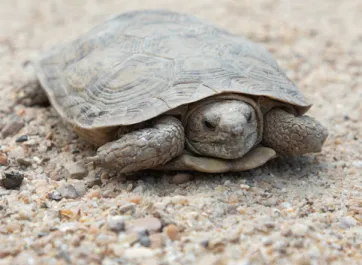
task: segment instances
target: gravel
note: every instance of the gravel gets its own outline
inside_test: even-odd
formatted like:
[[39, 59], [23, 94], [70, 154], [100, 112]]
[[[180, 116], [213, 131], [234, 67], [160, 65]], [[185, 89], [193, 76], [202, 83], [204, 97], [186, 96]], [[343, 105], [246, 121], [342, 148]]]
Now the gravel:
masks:
[[[292, 1], [258, 0], [254, 1], [200, 0], [185, 2], [166, 0], [120, 2], [115, 0], [98, 1], [90, 0], [41, 1], [37, 0], [2, 0], [0, 4], [0, 127], [1, 133], [0, 144], [0, 264], [100, 264], [104, 265], [127, 264], [229, 264], [361, 264], [362, 230], [362, 34], [358, 26], [362, 24], [362, 5], [360, 0], [338, 1]], [[278, 158], [264, 166], [247, 172], [223, 174], [178, 173], [174, 175], [151, 172], [127, 176], [81, 164], [84, 158], [94, 155], [94, 148], [70, 131], [50, 106], [30, 106], [14, 103], [28, 79], [22, 67], [25, 61], [59, 43], [69, 41], [111, 15], [131, 9], [162, 8], [191, 13], [238, 34], [243, 34], [269, 49], [282, 67], [314, 105], [308, 113], [328, 127], [330, 134], [322, 153], [292, 158]]]

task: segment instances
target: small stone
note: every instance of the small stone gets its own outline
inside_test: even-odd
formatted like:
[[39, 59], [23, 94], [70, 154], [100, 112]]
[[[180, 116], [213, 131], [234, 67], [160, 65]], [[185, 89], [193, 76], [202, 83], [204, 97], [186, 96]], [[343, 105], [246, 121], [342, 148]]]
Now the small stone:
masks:
[[101, 246], [105, 246], [111, 243], [114, 243], [116, 240], [115, 236], [113, 235], [101, 233], [99, 234], [98, 234], [95, 240], [97, 244], [97, 245]]
[[17, 138], [16, 138], [15, 142], [18, 143], [20, 143], [28, 141], [28, 136], [27, 135], [23, 135], [21, 136]]
[[76, 222], [65, 222], [67, 223], [62, 223], [58, 228], [59, 231], [64, 232], [72, 232], [76, 231], [79, 227], [79, 224]]
[[130, 214], [134, 214], [136, 210], [136, 205], [133, 203], [128, 203], [124, 205], [123, 205], [119, 208], [119, 212], [120, 214], [124, 214], [128, 213]]
[[20, 187], [24, 178], [24, 177], [23, 173], [17, 171], [9, 170], [10, 171], [5, 171], [2, 173], [0, 173], [0, 185], [7, 189], [15, 189]]
[[49, 193], [48, 194], [48, 198], [52, 200], [59, 201], [63, 198], [61, 194], [58, 190], [54, 190]]
[[88, 172], [83, 162], [74, 162], [76, 163], [67, 164], [65, 167], [69, 173], [70, 178], [79, 179], [81, 179], [87, 176]]
[[309, 229], [308, 226], [303, 224], [298, 223], [294, 225], [291, 229], [293, 234], [297, 236], [305, 236], [307, 233]]
[[139, 241], [140, 237], [139, 233], [135, 232], [132, 232], [128, 234], [119, 234], [122, 235], [118, 238], [118, 242], [123, 245], [133, 246], [132, 245]]
[[203, 265], [207, 264], [208, 265], [213, 265], [222, 264], [224, 263], [220, 261], [220, 258], [213, 254], [207, 254], [205, 255], [204, 255], [200, 258], [198, 260], [196, 264], [197, 265]]
[[144, 190], [143, 186], [139, 185], [141, 186], [138, 186], [132, 190], [134, 191], [132, 192], [141, 194], [145, 191]]
[[108, 229], [117, 233], [124, 231], [125, 227], [125, 219], [127, 219], [123, 216], [108, 216], [107, 219], [107, 225]]
[[140, 196], [136, 195], [132, 196], [129, 198], [129, 200], [130, 202], [136, 204], [140, 204], [142, 199]]
[[148, 248], [142, 247], [138, 248], [133, 248], [125, 249], [124, 253], [124, 257], [128, 259], [140, 259], [149, 258], [153, 256], [154, 254], [152, 250]]
[[17, 157], [16, 162], [20, 165], [27, 166], [31, 166], [32, 164], [31, 160], [24, 158], [20, 158], [22, 157], [18, 158]]
[[151, 242], [148, 236], [144, 235], [143, 237], [142, 235], [139, 241], [141, 245], [145, 247], [149, 247], [151, 244]]
[[156, 234], [151, 234], [149, 237], [150, 242], [150, 246], [152, 249], [159, 248], [163, 247], [164, 243], [164, 238], [162, 233], [154, 233]]
[[170, 224], [164, 229], [166, 230], [166, 234], [170, 239], [172, 241], [178, 240], [180, 239], [179, 230], [174, 224]]
[[286, 249], [288, 245], [285, 241], [281, 240], [277, 240], [274, 244], [274, 249], [280, 252], [281, 253], [286, 253]]
[[112, 246], [111, 244], [111, 249], [112, 249], [114, 254], [119, 257], [120, 255], [121, 257], [124, 253], [124, 246], [121, 244], [113, 244]]
[[38, 259], [38, 258], [35, 252], [30, 250], [26, 250], [19, 253], [12, 262], [11, 264], [14, 265], [32, 265], [39, 264]]
[[80, 196], [81, 196], [85, 195], [87, 191], [87, 187], [85, 183], [83, 182], [77, 182], [72, 184], [79, 195]]
[[11, 150], [10, 150], [9, 154], [9, 158], [16, 160], [20, 158], [25, 158], [25, 154], [24, 149], [22, 146], [16, 146], [16, 147]]
[[127, 227], [127, 231], [140, 232], [148, 231], [151, 232], [156, 232], [160, 231], [162, 225], [160, 220], [157, 218], [151, 217], [147, 217], [145, 218], [137, 219], [132, 221]]
[[262, 202], [263, 205], [269, 207], [277, 205], [278, 201], [278, 199], [276, 198], [269, 198], [263, 201]]
[[128, 192], [132, 191], [133, 187], [133, 184], [131, 183], [129, 183], [126, 188], [127, 193]]
[[15, 116], [13, 117], [12, 117], [10, 121], [5, 125], [1, 131], [3, 139], [4, 138], [14, 135], [24, 127], [24, 122], [21, 117]]
[[273, 241], [270, 237], [263, 237], [261, 241], [263, 245], [268, 246], [272, 245]]
[[340, 219], [340, 226], [343, 228], [350, 228], [356, 226], [358, 223], [358, 221], [354, 218], [351, 216], [345, 216]]
[[220, 253], [224, 251], [226, 244], [226, 242], [221, 238], [214, 238], [216, 239], [209, 240], [207, 246], [207, 248], [211, 249], [215, 252]]
[[94, 191], [90, 191], [87, 195], [86, 197], [90, 199], [97, 198], [97, 199], [101, 198], [101, 194], [99, 190], [92, 190]]
[[319, 248], [317, 246], [313, 245], [312, 245], [308, 251], [308, 256], [312, 259], [317, 259], [319, 258], [321, 254]]
[[188, 182], [192, 179], [192, 175], [187, 173], [179, 173], [177, 174], [176, 174], [172, 177], [171, 182], [171, 183], [176, 184], [183, 184]]
[[7, 165], [8, 161], [7, 156], [3, 153], [0, 152], [0, 166], [2, 166]]
[[250, 188], [250, 186], [245, 184], [240, 184], [240, 188], [243, 190], [249, 190]]
[[7, 232], [12, 233], [16, 232], [20, 232], [21, 230], [21, 225], [16, 223], [9, 223], [6, 227]]
[[70, 184], [67, 184], [62, 186], [57, 189], [60, 194], [61, 194], [63, 198], [70, 199], [75, 199], [79, 197], [80, 196], [78, 192], [76, 190], [74, 186]]
[[[61, 218], [73, 219], [77, 214], [77, 213], [70, 209], [61, 209], [59, 212]], [[91, 232], [91, 228], [89, 231]]]

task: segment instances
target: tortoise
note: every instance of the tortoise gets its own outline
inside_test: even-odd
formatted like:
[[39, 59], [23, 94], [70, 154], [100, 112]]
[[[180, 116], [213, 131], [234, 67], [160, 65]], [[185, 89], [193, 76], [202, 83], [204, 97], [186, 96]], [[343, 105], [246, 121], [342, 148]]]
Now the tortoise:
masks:
[[107, 20], [71, 42], [55, 47], [32, 62], [37, 79], [49, 101], [62, 118], [82, 137], [98, 148], [95, 156], [86, 158], [86, 162], [105, 168], [112, 168], [124, 173], [148, 169], [163, 170], [193, 170], [213, 173], [248, 170], [257, 167], [278, 156], [296, 156], [320, 151], [328, 135], [326, 128], [313, 118], [305, 115], [311, 106], [296, 86], [286, 75], [266, 48], [242, 36], [234, 35], [216, 26], [190, 15], [162, 10], [142, 10], [119, 14]]

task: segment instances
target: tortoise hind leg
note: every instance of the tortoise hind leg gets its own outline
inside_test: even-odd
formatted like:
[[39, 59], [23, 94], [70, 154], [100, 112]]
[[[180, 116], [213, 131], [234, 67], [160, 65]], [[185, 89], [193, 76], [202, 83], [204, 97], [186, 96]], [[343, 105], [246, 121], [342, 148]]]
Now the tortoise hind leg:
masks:
[[164, 116], [154, 120], [152, 126], [126, 133], [117, 140], [108, 143], [98, 148], [97, 155], [86, 159], [86, 162], [92, 162], [97, 166], [108, 168], [113, 168], [118, 170], [122, 173], [134, 172], [146, 169], [150, 169], [166, 163], [172, 159], [178, 156], [183, 152], [185, 139], [183, 126], [179, 120], [170, 116]]
[[317, 121], [311, 117], [305, 115], [297, 117], [281, 109], [276, 108], [271, 110], [265, 115], [264, 122], [263, 145], [267, 146], [275, 150], [278, 155], [286, 155], [291, 156], [300, 155], [308, 153], [320, 152], [323, 145], [328, 135], [327, 129], [324, 127]]
[[23, 84], [18, 87], [16, 93], [16, 104], [22, 104], [26, 106], [49, 106], [50, 103], [46, 94], [39, 82], [35, 73], [35, 70], [30, 65], [26, 64], [24, 67], [24, 71], [21, 82]]

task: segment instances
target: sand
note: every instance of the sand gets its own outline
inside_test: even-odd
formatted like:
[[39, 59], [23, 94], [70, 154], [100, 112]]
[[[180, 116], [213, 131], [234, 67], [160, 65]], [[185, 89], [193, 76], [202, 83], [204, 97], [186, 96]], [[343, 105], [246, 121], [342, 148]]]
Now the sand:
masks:
[[[347, 264], [362, 264], [362, 30], [362, 2], [357, 0], [341, 1], [264, 1], [208, 0], [180, 1], [164, 0], [144, 1], [50, 0], [1, 0], [0, 6], [0, 127], [9, 136], [0, 138], [0, 172], [24, 177], [19, 189], [6, 189], [0, 186], [0, 264], [101, 264], [105, 265], [122, 264]], [[125, 11], [147, 8], [161, 8], [190, 13], [214, 23], [236, 34], [241, 34], [266, 46], [289, 76], [313, 104], [309, 114], [321, 121], [329, 130], [329, 137], [321, 153], [295, 158], [279, 158], [260, 168], [246, 172], [211, 175], [195, 173], [191, 177], [149, 173], [126, 178], [103, 170], [82, 167], [74, 162], [94, 153], [94, 149], [66, 128], [57, 114], [51, 107], [31, 107], [15, 104], [15, 92], [26, 84], [22, 66], [25, 61], [59, 43], [73, 39], [110, 16]]]

